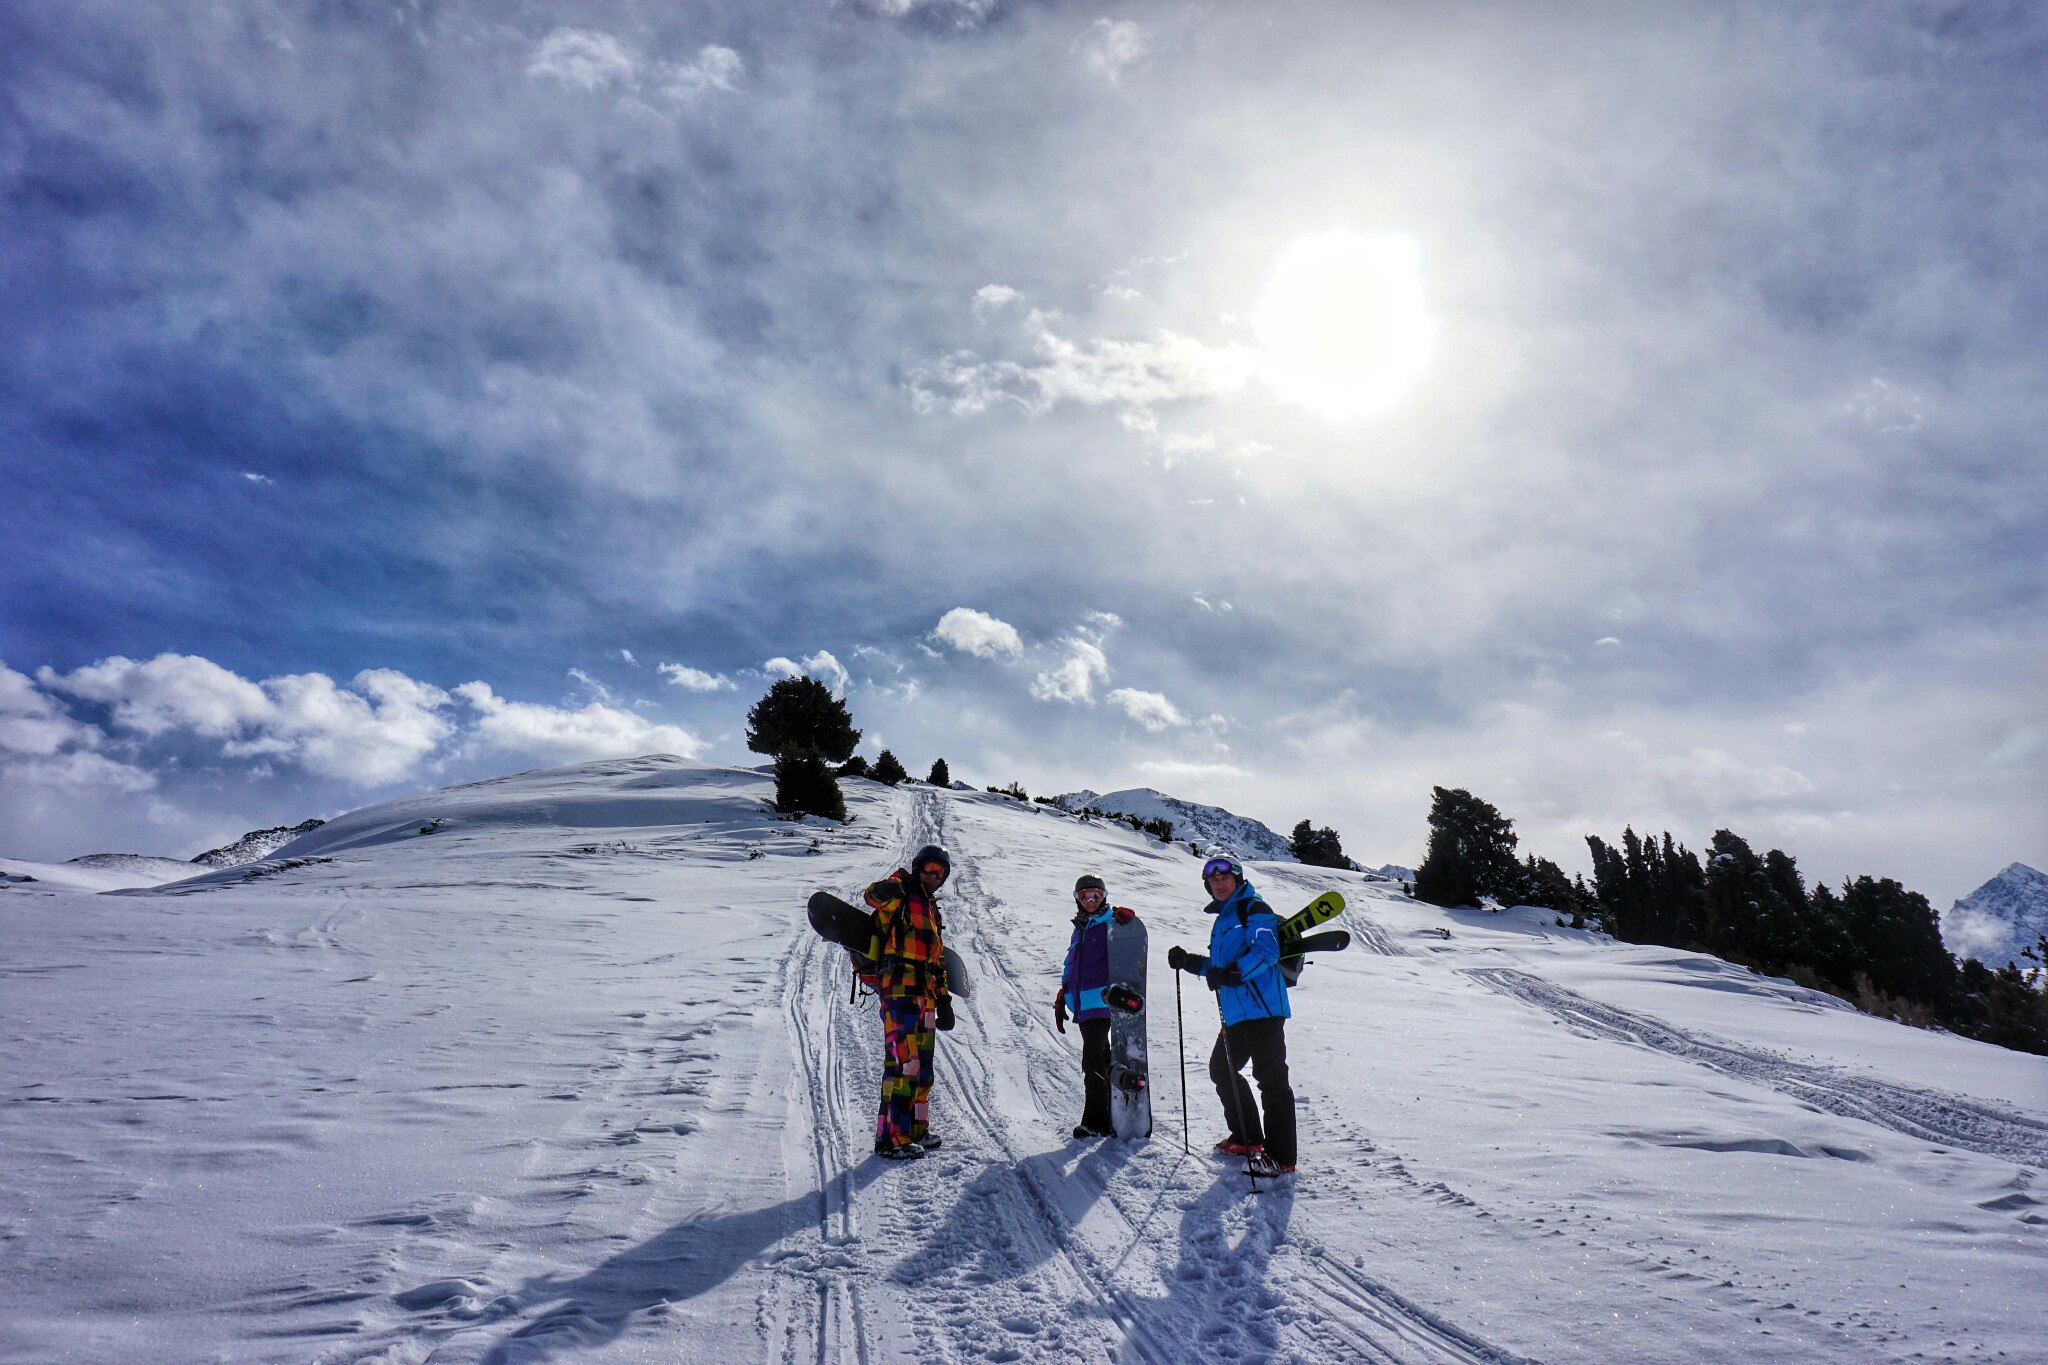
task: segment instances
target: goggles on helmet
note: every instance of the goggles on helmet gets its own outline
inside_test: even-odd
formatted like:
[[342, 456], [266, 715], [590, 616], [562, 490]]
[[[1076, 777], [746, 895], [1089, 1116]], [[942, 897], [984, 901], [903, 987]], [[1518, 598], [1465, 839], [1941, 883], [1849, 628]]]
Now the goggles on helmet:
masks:
[[1209, 878], [1221, 874], [1228, 874], [1242, 881], [1243, 875], [1241, 866], [1233, 857], [1215, 857], [1206, 862], [1202, 870], [1202, 876], [1205, 881]]

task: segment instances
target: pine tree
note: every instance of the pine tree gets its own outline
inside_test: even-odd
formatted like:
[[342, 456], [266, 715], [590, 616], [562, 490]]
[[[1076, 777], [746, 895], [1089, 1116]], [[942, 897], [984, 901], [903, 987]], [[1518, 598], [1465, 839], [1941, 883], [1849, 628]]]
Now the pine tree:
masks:
[[908, 777], [908, 773], [890, 750], [885, 748], [880, 753], [873, 767], [871, 775], [875, 780], [891, 786], [901, 783]]
[[1314, 828], [1305, 818], [1294, 827], [1290, 841], [1290, 848], [1297, 860], [1306, 865], [1338, 868], [1349, 867], [1349, 860], [1343, 852], [1338, 834], [1333, 828]]
[[813, 751], [793, 750], [779, 755], [775, 761], [776, 793], [775, 809], [780, 813], [815, 815], [844, 822], [846, 814], [842, 793], [824, 759]]
[[870, 766], [867, 759], [863, 755], [855, 754], [837, 769], [837, 776], [844, 777], [868, 777], [870, 772]]
[[933, 763], [927, 779], [928, 783], [934, 786], [944, 788], [950, 787], [951, 781], [950, 771], [946, 762], [943, 758], [938, 758]]
[[1424, 861], [1417, 869], [1415, 897], [1440, 906], [1478, 905], [1481, 895], [1513, 894], [1522, 870], [1514, 857], [1517, 840], [1510, 821], [1491, 805], [1462, 789], [1434, 788], [1429, 822], [1431, 831]]
[[854, 727], [848, 709], [824, 684], [807, 676], [778, 680], [747, 714], [747, 747], [755, 752], [777, 756], [794, 751], [808, 751], [831, 763], [845, 763], [858, 743], [862, 732]]

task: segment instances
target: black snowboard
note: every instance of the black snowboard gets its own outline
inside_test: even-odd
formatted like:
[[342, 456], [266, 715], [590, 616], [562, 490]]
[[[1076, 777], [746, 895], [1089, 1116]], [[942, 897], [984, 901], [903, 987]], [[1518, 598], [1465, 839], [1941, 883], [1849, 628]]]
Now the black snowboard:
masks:
[[1346, 930], [1332, 930], [1300, 937], [1285, 945], [1279, 966], [1286, 983], [1290, 988], [1298, 984], [1308, 953], [1341, 951], [1347, 947], [1351, 937]]
[[[827, 892], [818, 891], [809, 898], [807, 909], [810, 926], [825, 940], [843, 947], [858, 956], [865, 954], [871, 943], [873, 933], [872, 912], [853, 905]], [[951, 947], [943, 949], [947, 966], [947, 982], [950, 993], [963, 999], [971, 997], [971, 984], [963, 961]]]

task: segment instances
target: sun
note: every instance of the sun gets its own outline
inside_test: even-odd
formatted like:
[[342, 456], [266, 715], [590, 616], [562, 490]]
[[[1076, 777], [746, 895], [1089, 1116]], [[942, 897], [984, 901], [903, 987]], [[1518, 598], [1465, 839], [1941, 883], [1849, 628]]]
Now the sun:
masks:
[[1413, 389], [1430, 366], [1439, 328], [1429, 309], [1418, 244], [1407, 235], [1339, 230], [1300, 239], [1280, 257], [1252, 318], [1260, 348], [1259, 375], [1278, 395], [1333, 420], [1358, 420], [1385, 414]]

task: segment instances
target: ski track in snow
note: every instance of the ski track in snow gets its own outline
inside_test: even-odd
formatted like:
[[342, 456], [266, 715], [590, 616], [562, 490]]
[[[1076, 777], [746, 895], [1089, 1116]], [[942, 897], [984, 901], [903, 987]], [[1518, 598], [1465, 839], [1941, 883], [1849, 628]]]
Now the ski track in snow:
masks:
[[1688, 1032], [1652, 1018], [1598, 1002], [1530, 973], [1508, 968], [1472, 968], [1464, 972], [1487, 987], [1549, 1013], [1584, 1035], [1634, 1044], [1772, 1088], [1835, 1115], [1869, 1122], [1926, 1142], [1958, 1148], [2036, 1168], [2048, 1169], [2048, 1124], [1975, 1100], [1794, 1061], [1770, 1052]]

